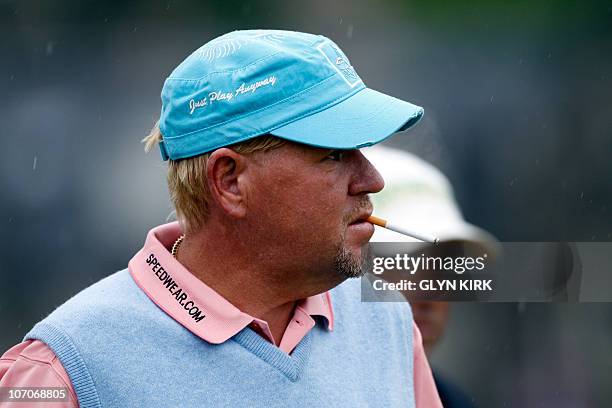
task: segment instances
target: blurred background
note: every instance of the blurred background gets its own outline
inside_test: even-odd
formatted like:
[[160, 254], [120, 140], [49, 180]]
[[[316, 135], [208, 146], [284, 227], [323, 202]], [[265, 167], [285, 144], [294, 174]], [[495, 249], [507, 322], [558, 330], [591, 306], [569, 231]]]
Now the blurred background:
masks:
[[[20, 340], [30, 327], [79, 290], [125, 266], [142, 244], [148, 229], [165, 221], [171, 211], [165, 183], [165, 166], [156, 150], [146, 156], [139, 142], [156, 121], [161, 105], [159, 95], [164, 79], [183, 58], [209, 40], [232, 29], [279, 28], [323, 34], [338, 42], [368, 86], [423, 106], [427, 113], [419, 126], [388, 144], [414, 153], [439, 167], [452, 182], [467, 220], [490, 231], [502, 241], [612, 241], [612, 3], [603, 1], [568, 2], [496, 1], [449, 2], [435, 1], [144, 1], [90, 1], [58, 0], [52, 1], [0, 1], [0, 71], [2, 140], [0, 222], [0, 354]], [[556, 304], [462, 304], [452, 305], [448, 329], [431, 357], [432, 365], [461, 388], [477, 407], [612, 407], [612, 306], [608, 303]]]

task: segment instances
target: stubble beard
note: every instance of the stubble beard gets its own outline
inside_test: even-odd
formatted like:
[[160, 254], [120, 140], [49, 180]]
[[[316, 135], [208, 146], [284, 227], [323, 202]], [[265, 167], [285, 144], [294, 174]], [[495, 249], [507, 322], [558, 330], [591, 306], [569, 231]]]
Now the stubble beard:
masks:
[[364, 275], [367, 271], [367, 266], [372, 255], [370, 249], [369, 243], [363, 246], [361, 250], [361, 256], [358, 257], [353, 254], [342, 244], [338, 250], [334, 258], [334, 269], [337, 274], [344, 278], [358, 278]]
[[[339, 247], [334, 258], [334, 268], [337, 274], [344, 278], [357, 278], [363, 276], [367, 271], [367, 267], [371, 262], [372, 255], [369, 242], [365, 244], [361, 247], [361, 256], [357, 256], [347, 249], [345, 242], [346, 235], [342, 234]], [[343, 224], [348, 226], [350, 222], [359, 211], [371, 208], [371, 203], [367, 195], [361, 198], [357, 204], [352, 214], [347, 214], [343, 219]]]

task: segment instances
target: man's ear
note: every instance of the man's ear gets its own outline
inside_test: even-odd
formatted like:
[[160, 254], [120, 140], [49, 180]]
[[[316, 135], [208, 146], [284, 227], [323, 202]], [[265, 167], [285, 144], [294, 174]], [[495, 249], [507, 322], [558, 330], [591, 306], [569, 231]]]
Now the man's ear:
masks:
[[240, 218], [246, 214], [245, 192], [238, 180], [244, 172], [247, 165], [247, 159], [243, 156], [228, 148], [220, 148], [211, 153], [207, 161], [206, 172], [208, 187], [211, 194], [211, 198], [215, 201], [221, 210], [231, 217]]

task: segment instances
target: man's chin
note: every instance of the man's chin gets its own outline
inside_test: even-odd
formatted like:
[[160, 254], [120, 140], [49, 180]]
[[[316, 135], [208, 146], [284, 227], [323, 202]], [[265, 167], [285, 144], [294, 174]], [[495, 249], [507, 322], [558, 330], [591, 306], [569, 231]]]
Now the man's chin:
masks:
[[355, 245], [349, 248], [347, 248], [352, 257], [356, 260], [354, 261], [362, 265], [367, 261], [369, 252], [369, 243], [364, 243], [366, 244], [361, 244]]
[[363, 276], [366, 272], [366, 268], [370, 256], [369, 243], [352, 247], [350, 246], [343, 246], [336, 255], [335, 260], [335, 269], [337, 273], [346, 278], [357, 278]]

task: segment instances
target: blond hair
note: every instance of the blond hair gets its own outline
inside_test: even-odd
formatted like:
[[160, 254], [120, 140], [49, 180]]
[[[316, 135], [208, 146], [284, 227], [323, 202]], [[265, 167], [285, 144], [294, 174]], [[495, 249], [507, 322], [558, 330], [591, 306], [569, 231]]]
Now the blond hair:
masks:
[[[188, 158], [168, 161], [167, 182], [171, 201], [176, 211], [176, 215], [184, 233], [188, 234], [197, 230], [203, 226], [210, 213], [210, 202], [211, 198], [206, 179], [206, 169], [207, 161], [211, 152]], [[261, 151], [268, 151], [279, 147], [287, 142], [268, 134], [266, 134], [228, 147], [240, 154], [249, 154]], [[148, 152], [157, 145], [163, 138], [157, 122], [150, 132], [141, 142], [145, 144], [145, 152]]]

